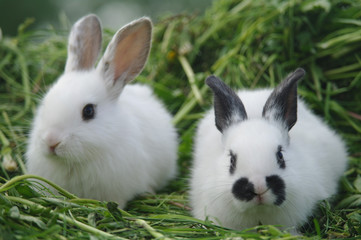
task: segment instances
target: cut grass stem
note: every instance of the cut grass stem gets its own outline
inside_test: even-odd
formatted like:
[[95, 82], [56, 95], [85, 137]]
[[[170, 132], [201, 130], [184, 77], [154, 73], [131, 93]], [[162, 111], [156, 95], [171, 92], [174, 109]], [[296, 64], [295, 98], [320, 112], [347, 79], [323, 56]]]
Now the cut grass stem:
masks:
[[[54, 210], [50, 210], [50, 214], [52, 214], [56, 216], [60, 219], [65, 222], [73, 225], [77, 227], [82, 230], [111, 239], [126, 239], [121, 237], [113, 235], [90, 226], [76, 220], [75, 218], [67, 216], [64, 214], [58, 213]], [[34, 209], [41, 210], [46, 210], [46, 208], [39, 204], [33, 202], [29, 200], [22, 198], [10, 196], [4, 196], [10, 201], [11, 201], [25, 205], [26, 205]]]
[[42, 177], [35, 175], [19, 175], [21, 176], [17, 176], [8, 181], [4, 184], [0, 186], [0, 193], [6, 191], [7, 191], [15, 185], [20, 183], [22, 181], [28, 179], [36, 179], [44, 182], [48, 184], [55, 189], [61, 194], [66, 197], [70, 199], [77, 199], [78, 197], [62, 188], [56, 184]]

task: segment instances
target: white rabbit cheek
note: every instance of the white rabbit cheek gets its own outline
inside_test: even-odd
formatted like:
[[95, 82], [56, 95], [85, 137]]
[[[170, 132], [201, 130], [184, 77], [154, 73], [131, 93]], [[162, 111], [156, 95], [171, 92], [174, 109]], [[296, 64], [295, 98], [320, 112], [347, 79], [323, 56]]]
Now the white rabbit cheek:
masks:
[[[93, 138], [97, 135], [96, 130], [97, 119], [86, 120], [82, 120], [81, 115], [81, 111], [77, 111], [73, 114], [79, 115], [70, 119], [64, 118], [64, 121], [59, 117], [60, 120], [35, 131], [39, 132], [38, 133], [40, 148], [43, 154], [47, 158], [59, 160], [59, 158], [68, 162], [78, 162], [83, 161], [92, 155], [87, 150], [90, 144], [88, 138]], [[49, 121], [46, 118], [44, 122]]]

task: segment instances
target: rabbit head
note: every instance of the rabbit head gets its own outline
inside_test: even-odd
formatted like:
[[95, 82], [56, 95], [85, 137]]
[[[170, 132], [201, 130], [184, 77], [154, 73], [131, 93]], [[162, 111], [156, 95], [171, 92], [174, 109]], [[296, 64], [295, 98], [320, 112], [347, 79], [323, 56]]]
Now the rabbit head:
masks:
[[64, 72], [50, 89], [41, 103], [35, 118], [28, 155], [35, 155], [39, 151], [50, 158], [60, 158], [69, 161], [86, 161], [98, 153], [98, 149], [111, 151], [112, 143], [118, 140], [111, 131], [112, 126], [121, 125], [119, 120], [128, 116], [117, 116], [119, 107], [114, 103], [121, 97], [123, 88], [142, 71], [150, 51], [152, 26], [151, 21], [147, 18], [141, 18], [126, 25], [117, 32], [109, 43], [103, 56], [96, 67], [95, 66], [102, 44], [101, 25], [96, 15], [88, 15], [77, 21], [72, 28], [69, 38], [68, 55]]

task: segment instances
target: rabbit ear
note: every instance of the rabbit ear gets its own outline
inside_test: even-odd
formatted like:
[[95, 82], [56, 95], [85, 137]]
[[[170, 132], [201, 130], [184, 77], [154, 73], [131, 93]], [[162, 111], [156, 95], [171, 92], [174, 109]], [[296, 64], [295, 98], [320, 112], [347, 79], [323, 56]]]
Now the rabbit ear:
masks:
[[267, 119], [272, 119], [276, 121], [281, 121], [287, 127], [288, 131], [293, 127], [297, 120], [297, 82], [305, 75], [305, 71], [301, 68], [298, 68], [292, 73], [281, 83], [275, 88], [269, 97], [264, 106], [262, 116]]
[[126, 25], [117, 32], [109, 44], [97, 68], [103, 76], [107, 85], [111, 88], [113, 93], [118, 96], [125, 85], [136, 77], [142, 70], [148, 57], [151, 45], [152, 25], [150, 18], [143, 17]]
[[69, 38], [68, 47], [68, 56], [65, 68], [65, 72], [80, 70], [87, 70], [93, 68], [99, 54], [101, 46], [102, 40], [101, 29], [101, 25], [99, 20], [96, 15], [90, 14], [80, 19], [76, 22], [72, 28]]
[[244, 106], [241, 100], [236, 93], [221, 80], [215, 76], [211, 76], [206, 79], [206, 83], [212, 90], [214, 94], [214, 105], [216, 126], [219, 131], [222, 132], [226, 129], [231, 125], [242, 121], [247, 119], [247, 114], [245, 110]]

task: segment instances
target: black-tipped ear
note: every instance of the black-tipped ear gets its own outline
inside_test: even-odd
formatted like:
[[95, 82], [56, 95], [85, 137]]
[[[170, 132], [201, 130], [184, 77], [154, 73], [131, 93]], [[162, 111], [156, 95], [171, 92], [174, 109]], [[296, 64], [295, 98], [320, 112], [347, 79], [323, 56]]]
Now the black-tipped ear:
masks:
[[214, 100], [215, 120], [217, 129], [222, 132], [232, 124], [242, 121], [248, 118], [243, 104], [241, 100], [233, 90], [226, 85], [223, 81], [218, 78], [214, 76], [209, 76], [206, 80], [206, 84], [211, 88], [214, 94]]
[[297, 68], [294, 72], [287, 76], [287, 78], [276, 87], [271, 94], [265, 104], [262, 115], [265, 118], [283, 122], [288, 129], [288, 131], [294, 126], [297, 120], [297, 82], [305, 75], [305, 71], [301, 68]]

